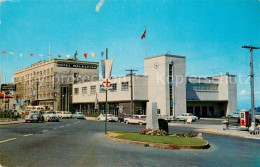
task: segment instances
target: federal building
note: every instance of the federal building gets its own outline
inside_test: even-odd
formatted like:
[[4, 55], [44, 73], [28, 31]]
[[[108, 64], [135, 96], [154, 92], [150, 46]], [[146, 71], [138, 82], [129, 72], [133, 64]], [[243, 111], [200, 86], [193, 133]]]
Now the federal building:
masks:
[[[164, 115], [175, 116], [188, 112], [200, 117], [220, 117], [237, 110], [237, 89], [236, 76], [228, 73], [219, 76], [201, 77], [196, 77], [186, 76], [186, 56], [171, 55], [165, 54], [144, 59], [144, 75], [134, 75], [132, 78], [132, 86], [131, 83], [131, 76], [129, 75], [118, 77], [112, 77], [110, 87], [108, 91], [108, 112], [115, 115], [124, 114], [129, 114], [131, 107], [131, 99], [133, 99], [134, 109], [134, 114], [147, 114], [147, 102], [157, 102], [158, 114]], [[73, 84], [72, 89], [72, 104], [75, 111], [79, 111], [89, 115], [103, 113], [105, 109], [105, 92], [103, 88], [102, 79], [89, 81]], [[132, 98], [131, 95], [131, 91], [133, 91]]]
[[53, 59], [45, 61], [40, 61], [28, 67], [14, 72], [14, 82], [16, 85], [16, 90], [14, 96], [18, 104], [23, 106], [34, 105], [42, 105], [51, 110], [59, 111], [63, 111], [74, 110], [72, 103], [72, 85], [79, 82], [85, 82], [98, 80], [99, 70], [99, 63], [97, 62], [78, 61], [75, 57], [74, 59]]

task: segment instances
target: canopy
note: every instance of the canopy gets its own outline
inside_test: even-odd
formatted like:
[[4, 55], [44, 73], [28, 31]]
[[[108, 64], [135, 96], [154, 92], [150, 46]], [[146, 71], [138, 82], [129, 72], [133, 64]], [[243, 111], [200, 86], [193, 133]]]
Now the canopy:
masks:
[[[4, 94], [0, 93], [0, 99], [3, 99], [4, 98]], [[5, 98], [13, 98], [11, 96], [7, 95], [5, 95]]]

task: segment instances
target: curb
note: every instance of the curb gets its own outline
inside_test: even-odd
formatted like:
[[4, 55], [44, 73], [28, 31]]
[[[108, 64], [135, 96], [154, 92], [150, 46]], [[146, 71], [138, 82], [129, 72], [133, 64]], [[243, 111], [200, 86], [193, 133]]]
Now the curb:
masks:
[[0, 122], [0, 125], [6, 125], [17, 124], [26, 123], [22, 121], [23, 122]]
[[160, 149], [175, 150], [185, 150], [183, 149], [188, 150], [186, 149], [190, 150], [207, 149], [211, 148], [210, 147], [209, 143], [208, 142], [204, 145], [200, 146], [191, 145], [191, 146], [184, 145], [182, 146], [170, 144], [151, 143], [147, 142], [143, 142], [135, 141], [120, 139], [110, 136], [107, 134], [104, 135], [116, 141], [117, 142], [129, 144], [132, 144], [145, 147], [151, 147]]
[[208, 133], [221, 135], [224, 135], [229, 136], [242, 138], [246, 138], [246, 137], [239, 135], [230, 134], [221, 132], [216, 132], [205, 130], [199, 129], [196, 130], [197, 132]]

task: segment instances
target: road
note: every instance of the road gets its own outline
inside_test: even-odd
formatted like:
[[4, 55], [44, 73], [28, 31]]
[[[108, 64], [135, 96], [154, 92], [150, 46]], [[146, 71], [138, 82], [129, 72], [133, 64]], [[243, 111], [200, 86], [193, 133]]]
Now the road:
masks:
[[[204, 138], [211, 144], [211, 148], [207, 150], [162, 150], [154, 148], [140, 147], [140, 146], [117, 143], [103, 135], [104, 123], [91, 121], [79, 120], [62, 120], [62, 122], [54, 123], [28, 123], [13, 125], [0, 126], [0, 164], [5, 167], [20, 166], [32, 167], [37, 166], [73, 167], [82, 166], [132, 166], [211, 166], [260, 166], [260, 153], [259, 155], [260, 143], [258, 140], [252, 140], [212, 134], [203, 134]], [[108, 123], [108, 130], [127, 131], [137, 131], [146, 127], [137, 125], [128, 125], [117, 123]], [[170, 127], [170, 132], [175, 132], [184, 130], [187, 131], [188, 129], [174, 127]]]

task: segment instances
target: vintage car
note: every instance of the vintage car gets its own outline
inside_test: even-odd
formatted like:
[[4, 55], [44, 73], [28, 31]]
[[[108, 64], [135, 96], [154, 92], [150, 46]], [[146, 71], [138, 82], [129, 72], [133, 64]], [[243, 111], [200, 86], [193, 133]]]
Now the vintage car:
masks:
[[158, 119], [163, 119], [167, 121], [168, 122], [170, 122], [174, 120], [174, 117], [172, 116], [166, 115], [158, 114]]
[[60, 120], [59, 116], [58, 115], [55, 111], [47, 111], [49, 112], [45, 112], [43, 115], [44, 119], [44, 121], [49, 122], [47, 121], [51, 122], [51, 121], [55, 122], [59, 122]]
[[[111, 121], [113, 121], [117, 122], [118, 121], [118, 117], [114, 116], [111, 114], [107, 114], [107, 121], [113, 122]], [[100, 114], [97, 119], [99, 121], [105, 121], [106, 119], [106, 115], [104, 114]]]
[[227, 118], [239, 118], [240, 116], [240, 112], [238, 111], [234, 111], [234, 112], [227, 114]]
[[57, 111], [58, 116], [63, 119], [66, 118], [67, 119], [72, 118], [72, 113], [68, 111]]
[[119, 124], [120, 123], [124, 123], [125, 122], [125, 118], [128, 118], [132, 116], [133, 115], [122, 115], [124, 116], [119, 116], [118, 119]]
[[125, 118], [124, 121], [126, 124], [137, 124], [142, 125], [146, 124], [146, 115], [134, 115], [128, 118]]
[[185, 121], [189, 119], [193, 119], [191, 120], [194, 121], [198, 120], [198, 117], [193, 115], [192, 113], [184, 113], [180, 116], [178, 116], [176, 117], [177, 121], [181, 120]]
[[32, 110], [26, 115], [25, 116], [25, 121], [28, 122], [37, 122], [41, 121], [39, 122], [44, 122], [44, 118], [43, 114], [44, 116], [44, 111], [40, 110]]
[[77, 119], [85, 119], [85, 117], [82, 112], [75, 112], [72, 116], [72, 118]]

